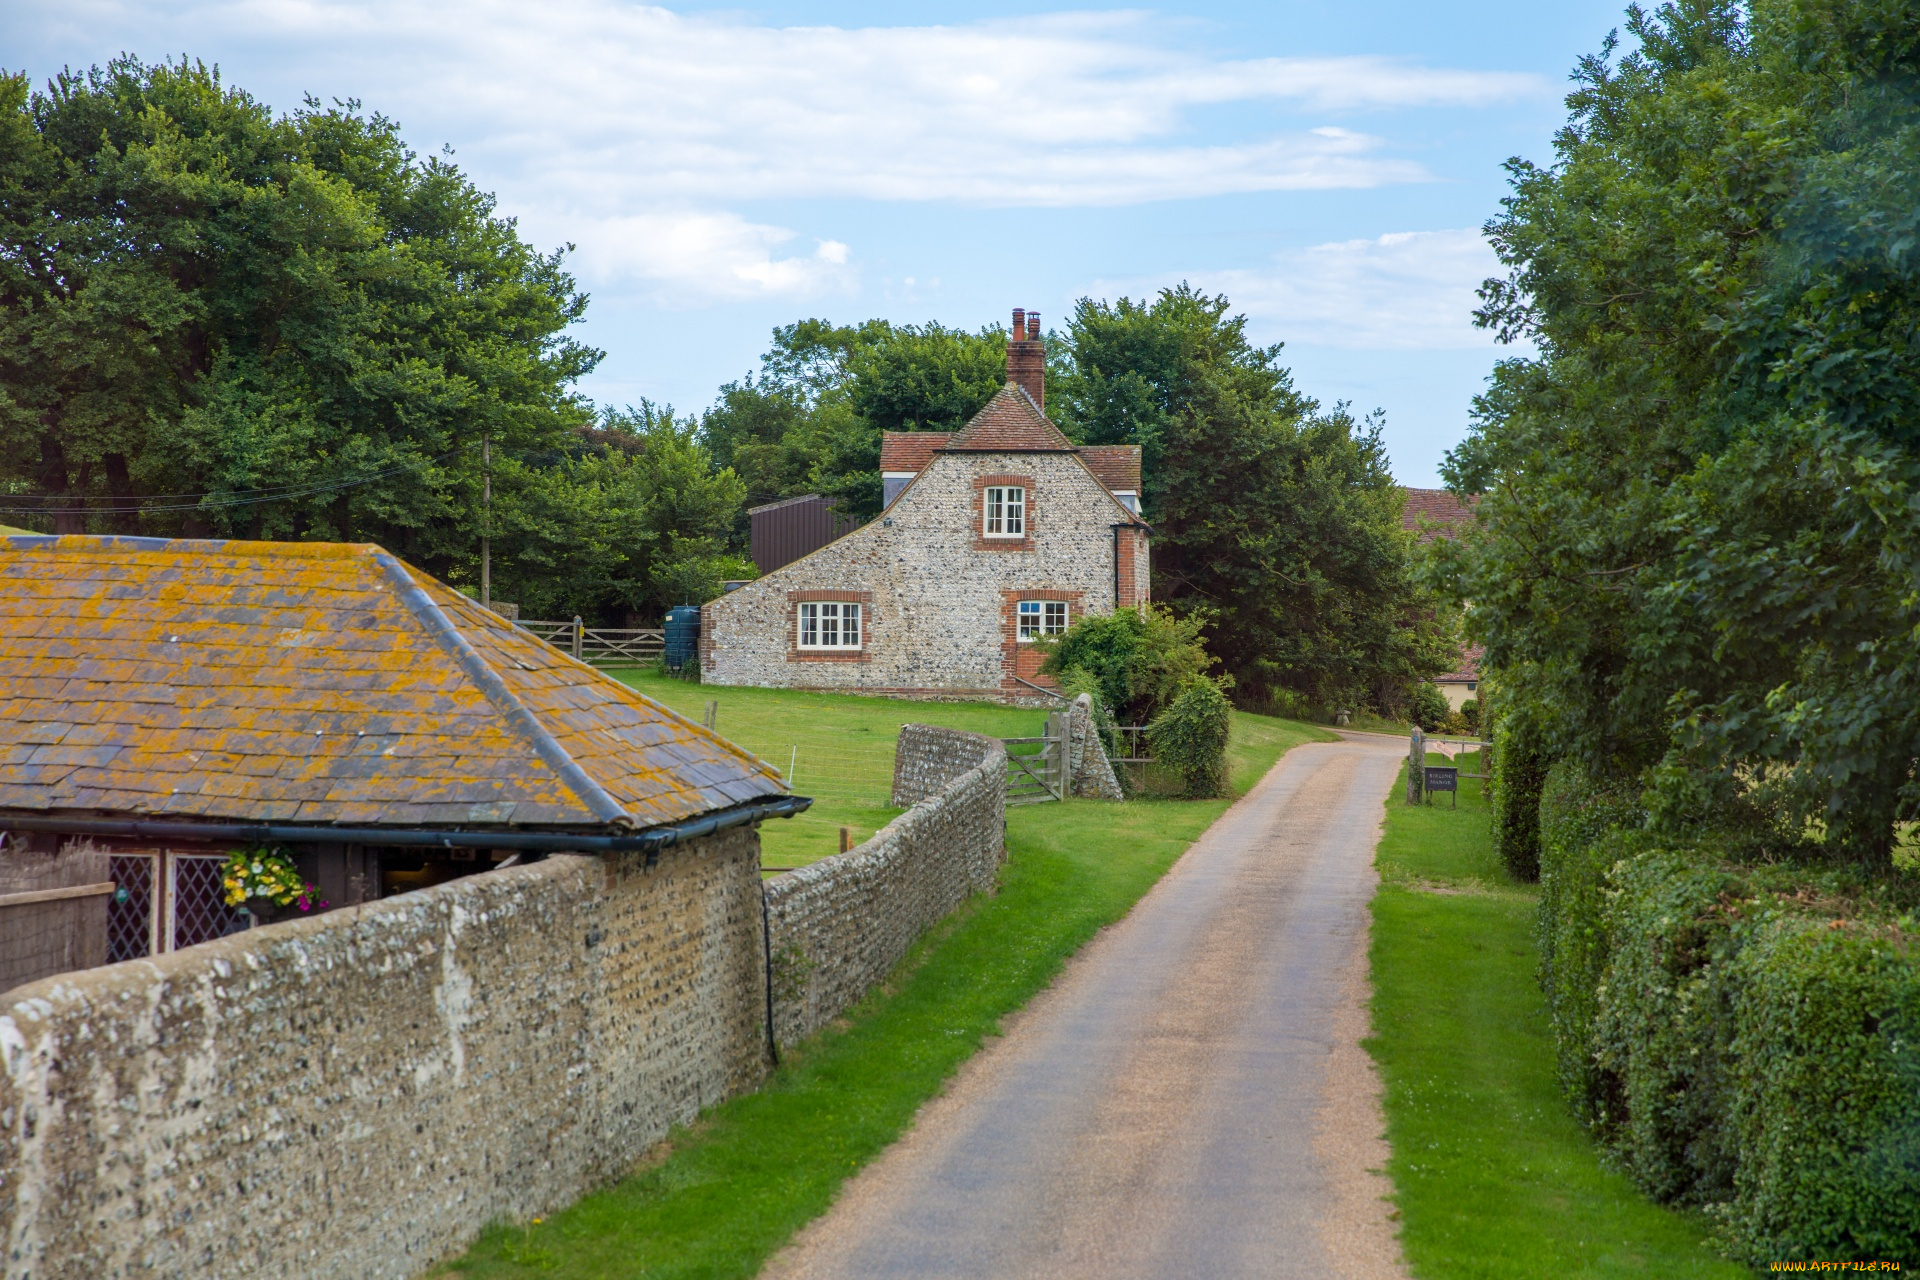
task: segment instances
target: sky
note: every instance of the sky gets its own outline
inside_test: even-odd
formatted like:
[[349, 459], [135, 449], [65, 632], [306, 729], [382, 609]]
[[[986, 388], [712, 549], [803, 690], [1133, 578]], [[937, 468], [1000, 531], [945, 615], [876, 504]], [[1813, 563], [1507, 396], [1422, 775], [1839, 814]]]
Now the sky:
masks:
[[793, 0], [747, 8], [688, 3], [669, 8], [602, 0], [11, 0], [0, 8], [0, 66], [35, 79], [130, 52], [150, 61], [191, 55], [275, 109], [350, 98], [396, 121], [415, 150], [451, 155], [537, 248], [573, 247], [568, 263], [592, 301], [577, 336], [607, 353], [581, 389], [603, 405], [651, 400], [695, 412], [757, 364], [774, 326], [809, 316], [981, 327], [1025, 306], [1056, 326], [1079, 298], [1139, 297], [1182, 280], [1229, 297], [1259, 343], [1281, 342], [1297, 388], [1321, 401], [1383, 412], [1393, 471], [1402, 484], [1435, 486], [1445, 453], [1466, 434], [1472, 399], [1504, 349], [1470, 323], [1476, 285], [1501, 269], [1478, 230], [1500, 207], [1509, 156], [1548, 163], [1573, 65], [1621, 21], [1621, 0], [1484, 0], [1471, 6], [1376, 0], [1174, 4], [1138, 9]]

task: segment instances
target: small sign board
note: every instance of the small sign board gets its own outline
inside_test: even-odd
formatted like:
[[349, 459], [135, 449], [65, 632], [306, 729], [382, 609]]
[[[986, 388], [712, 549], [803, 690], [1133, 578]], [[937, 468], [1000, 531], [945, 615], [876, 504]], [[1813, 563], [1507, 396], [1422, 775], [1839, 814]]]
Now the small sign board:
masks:
[[1457, 767], [1447, 766], [1424, 766], [1424, 787], [1427, 792], [1457, 792], [1458, 771]]

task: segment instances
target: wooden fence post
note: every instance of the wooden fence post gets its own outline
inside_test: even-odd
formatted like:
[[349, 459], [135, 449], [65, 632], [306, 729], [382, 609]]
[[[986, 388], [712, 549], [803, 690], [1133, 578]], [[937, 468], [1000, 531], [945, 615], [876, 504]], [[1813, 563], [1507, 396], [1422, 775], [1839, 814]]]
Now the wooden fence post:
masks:
[[583, 620], [581, 616], [575, 615], [572, 621], [572, 656], [577, 659], [582, 659], [583, 653]]
[[1423, 731], [1416, 726], [1411, 731], [1409, 754], [1409, 768], [1407, 794], [1407, 804], [1419, 804], [1422, 796], [1424, 774], [1425, 742]]

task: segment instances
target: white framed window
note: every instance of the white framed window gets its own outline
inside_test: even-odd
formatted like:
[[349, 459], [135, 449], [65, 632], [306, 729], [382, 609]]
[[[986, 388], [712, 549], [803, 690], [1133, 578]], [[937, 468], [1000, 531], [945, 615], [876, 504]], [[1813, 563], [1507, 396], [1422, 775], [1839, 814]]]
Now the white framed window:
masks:
[[985, 489], [983, 534], [988, 537], [1025, 537], [1026, 490], [1022, 487], [990, 486]]
[[798, 648], [803, 649], [859, 649], [863, 642], [861, 604], [849, 602], [803, 602], [798, 607]]
[[1066, 631], [1069, 623], [1067, 602], [1059, 601], [1024, 600], [1018, 603], [1018, 638], [1023, 642], [1046, 636], [1058, 635]]

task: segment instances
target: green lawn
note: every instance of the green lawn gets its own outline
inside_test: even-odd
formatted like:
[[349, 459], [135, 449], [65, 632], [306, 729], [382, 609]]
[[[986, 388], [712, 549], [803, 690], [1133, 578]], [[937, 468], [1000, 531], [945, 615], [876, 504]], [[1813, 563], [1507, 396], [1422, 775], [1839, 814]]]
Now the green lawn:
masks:
[[[751, 1276], [795, 1231], [828, 1207], [842, 1181], [894, 1142], [924, 1101], [1097, 930], [1121, 917], [1226, 806], [1226, 802], [1135, 801], [1123, 804], [1076, 800], [1014, 808], [1008, 815], [1009, 858], [998, 894], [974, 899], [922, 939], [888, 986], [852, 1011], [846, 1022], [791, 1051], [763, 1089], [714, 1108], [632, 1176], [539, 1223], [496, 1227], [439, 1274], [487, 1278], [542, 1276], [600, 1280], [664, 1277], [712, 1279]], [[711, 695], [722, 699], [720, 728], [755, 725], [742, 710], [730, 723], [727, 699], [829, 723], [843, 717], [880, 726], [915, 718], [993, 732], [994, 716], [1034, 715], [991, 708], [727, 690], [688, 688], [684, 697], [660, 699], [683, 710]], [[1232, 778], [1242, 791], [1290, 746], [1331, 736], [1310, 726], [1237, 715]]]
[[894, 745], [902, 725], [913, 721], [1004, 737], [1038, 736], [1044, 729], [1046, 711], [972, 702], [941, 703], [767, 689], [708, 686], [671, 678], [650, 669], [627, 669], [610, 673], [649, 697], [690, 718], [703, 721], [709, 700], [717, 703], [716, 731], [786, 772], [791, 768], [794, 792], [814, 798], [814, 806], [796, 818], [766, 824], [762, 829], [763, 866], [777, 870], [800, 866], [838, 852], [839, 828], [848, 827], [854, 844], [864, 840], [901, 812], [889, 806]]
[[1415, 1275], [1425, 1280], [1524, 1277], [1741, 1277], [1750, 1273], [1722, 1259], [1705, 1244], [1709, 1228], [1699, 1216], [1672, 1211], [1645, 1200], [1624, 1177], [1604, 1167], [1597, 1150], [1570, 1115], [1557, 1089], [1546, 1012], [1535, 978], [1534, 888], [1511, 881], [1494, 857], [1480, 782], [1463, 780], [1457, 812], [1443, 795], [1427, 806], [1404, 805], [1404, 776], [1387, 804], [1386, 832], [1376, 857], [1383, 882], [1373, 904], [1374, 1035], [1368, 1046], [1385, 1075], [1390, 1162], [1405, 1249]]

